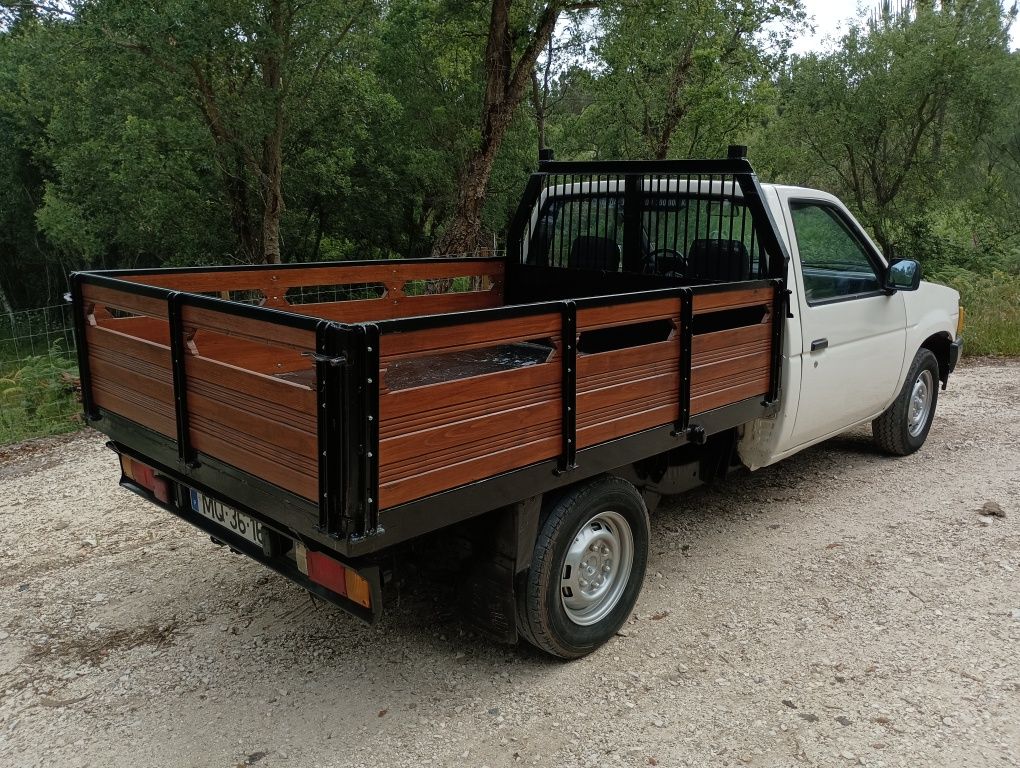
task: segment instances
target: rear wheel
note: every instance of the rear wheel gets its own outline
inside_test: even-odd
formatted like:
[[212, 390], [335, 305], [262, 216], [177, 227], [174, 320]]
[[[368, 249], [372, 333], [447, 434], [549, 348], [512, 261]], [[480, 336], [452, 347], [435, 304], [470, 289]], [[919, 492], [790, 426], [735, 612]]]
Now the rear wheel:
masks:
[[872, 423], [873, 435], [878, 445], [889, 454], [904, 456], [917, 451], [925, 441], [931, 426], [937, 406], [939, 374], [938, 361], [930, 350], [921, 348], [915, 356], [901, 391], [891, 406]]
[[518, 586], [518, 627], [524, 637], [536, 647], [561, 658], [576, 658], [591, 652], [612, 637], [628, 617], [639, 595], [646, 567], [649, 535], [648, 514], [640, 493], [629, 483], [616, 477], [601, 477], [575, 487], [554, 502], [541, 526], [530, 568]]

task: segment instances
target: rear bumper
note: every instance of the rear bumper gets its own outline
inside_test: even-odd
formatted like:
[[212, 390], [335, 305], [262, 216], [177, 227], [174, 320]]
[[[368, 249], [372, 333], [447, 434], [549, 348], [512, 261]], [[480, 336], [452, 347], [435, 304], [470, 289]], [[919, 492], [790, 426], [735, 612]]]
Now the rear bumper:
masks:
[[949, 345], [949, 363], [948, 368], [949, 374], [953, 372], [962, 354], [962, 352], [964, 341], [962, 337], [959, 337]]
[[[261, 516], [253, 515], [266, 529], [266, 539], [263, 546], [259, 546], [194, 511], [190, 502], [190, 488], [156, 469], [155, 477], [165, 484], [166, 492], [157, 494], [124, 473], [123, 468], [120, 485], [205, 532], [215, 543], [227, 546], [235, 553], [249, 557], [292, 581], [318, 597], [369, 623], [375, 623], [382, 611], [382, 572], [378, 564], [362, 559], [349, 559]], [[307, 562], [315, 553], [321, 553], [338, 566], [346, 567], [357, 573], [368, 585], [368, 598], [363, 605], [330, 587], [321, 579], [315, 581], [310, 577]], [[108, 442], [109, 447], [119, 455], [128, 455], [123, 447]]]

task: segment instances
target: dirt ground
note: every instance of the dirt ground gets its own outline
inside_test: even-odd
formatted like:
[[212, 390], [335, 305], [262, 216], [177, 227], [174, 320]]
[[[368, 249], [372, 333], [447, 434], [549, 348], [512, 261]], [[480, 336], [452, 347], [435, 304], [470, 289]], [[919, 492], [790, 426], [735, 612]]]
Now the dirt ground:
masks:
[[[969, 365], [954, 376], [924, 450], [904, 460], [881, 457], [860, 430], [764, 470], [664, 505], [653, 517], [654, 551], [635, 618], [607, 646], [584, 660], [562, 664], [527, 648], [496, 646], [461, 622], [446, 596], [412, 587], [374, 628], [310, 599], [302, 590], [255, 564], [214, 546], [205, 535], [117, 487], [117, 465], [98, 434], [28, 445], [0, 456], [0, 766], [517, 766], [1016, 766], [1020, 760], [1020, 362]], [[1006, 518], [980, 517], [975, 511], [990, 500], [1002, 505]]]

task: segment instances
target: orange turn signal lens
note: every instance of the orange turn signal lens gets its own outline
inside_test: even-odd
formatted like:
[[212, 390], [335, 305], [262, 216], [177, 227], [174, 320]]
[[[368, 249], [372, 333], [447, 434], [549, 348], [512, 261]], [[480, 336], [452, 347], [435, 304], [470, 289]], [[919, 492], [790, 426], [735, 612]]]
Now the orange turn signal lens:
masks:
[[120, 461], [123, 475], [137, 485], [151, 492], [157, 500], [166, 504], [170, 503], [170, 484], [166, 479], [156, 474], [154, 469], [131, 458], [121, 454]]
[[345, 597], [365, 608], [371, 608], [371, 584], [354, 569], [323, 553], [309, 550], [298, 541], [295, 545], [295, 560], [299, 570], [307, 576], [309, 580]]

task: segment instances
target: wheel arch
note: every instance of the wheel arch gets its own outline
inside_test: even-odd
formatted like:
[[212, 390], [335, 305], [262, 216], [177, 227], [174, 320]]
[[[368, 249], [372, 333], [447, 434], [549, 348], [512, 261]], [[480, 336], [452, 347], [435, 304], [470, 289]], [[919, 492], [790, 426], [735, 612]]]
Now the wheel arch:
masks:
[[942, 384], [942, 389], [946, 388], [950, 371], [950, 347], [952, 340], [949, 334], [945, 332], [939, 332], [929, 336], [921, 343], [920, 348], [927, 349], [933, 353], [938, 363], [939, 371], [939, 378]]

